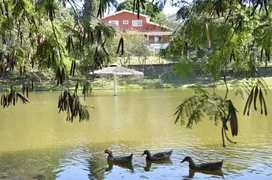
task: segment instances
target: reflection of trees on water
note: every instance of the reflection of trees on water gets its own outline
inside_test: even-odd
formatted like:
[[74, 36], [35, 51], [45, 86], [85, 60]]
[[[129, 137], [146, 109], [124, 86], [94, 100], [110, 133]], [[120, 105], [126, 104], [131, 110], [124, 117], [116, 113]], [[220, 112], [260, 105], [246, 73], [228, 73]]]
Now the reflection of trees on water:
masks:
[[[105, 172], [109, 172], [113, 170], [114, 170], [114, 166], [117, 166], [126, 169], [130, 169], [133, 173], [134, 171], [132, 162], [126, 163], [114, 163], [108, 162], [107, 164], [107, 160], [103, 159], [104, 158], [100, 158], [93, 156], [95, 157], [90, 158], [88, 161], [89, 164], [88, 165], [89, 174], [88, 175], [89, 179], [105, 179]], [[108, 167], [107, 165], [108, 163]]]
[[53, 171], [60, 166], [59, 159], [59, 155], [53, 150], [45, 149], [41, 149], [43, 150], [29, 150], [17, 152], [14, 152], [6, 154], [2, 153], [0, 156], [0, 179], [40, 179], [38, 180], [47, 179], [57, 179], [57, 171]]
[[106, 162], [104, 159], [93, 156], [93, 157], [88, 160], [88, 167], [89, 173], [88, 175], [89, 179], [102, 179], [106, 178], [104, 177]]
[[150, 171], [150, 169], [153, 163], [154, 164], [167, 164], [171, 165], [172, 163], [172, 161], [170, 160], [166, 160], [162, 161], [153, 162], [149, 161], [146, 161], [146, 166], [144, 168], [145, 171]]
[[108, 167], [104, 170], [109, 171], [111, 171], [112, 170], [114, 165], [125, 169], [130, 169], [133, 173], [134, 171], [132, 162], [122, 163], [114, 163], [108, 162]]
[[195, 173], [199, 173], [211, 175], [216, 176], [220, 176], [224, 179], [223, 171], [221, 170], [210, 171], [206, 170], [194, 170], [190, 169], [189, 171], [189, 175], [183, 178], [186, 179], [190, 179], [194, 177]]

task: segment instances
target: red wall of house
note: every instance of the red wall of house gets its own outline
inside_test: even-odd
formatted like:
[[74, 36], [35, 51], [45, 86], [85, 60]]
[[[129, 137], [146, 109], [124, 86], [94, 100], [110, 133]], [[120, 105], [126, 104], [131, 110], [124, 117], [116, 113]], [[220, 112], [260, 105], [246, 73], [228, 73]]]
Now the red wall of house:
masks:
[[[111, 16], [104, 18], [103, 21], [108, 23], [111, 20], [117, 20], [119, 21], [119, 25], [118, 25], [121, 29], [132, 30], [132, 29], [140, 31], [162, 31], [160, 26], [159, 26], [152, 24], [148, 24], [146, 21], [146, 17], [142, 16], [140, 16], [140, 19], [138, 19], [136, 14], [134, 14], [127, 12], [121, 12], [121, 13]], [[140, 27], [133, 27], [132, 24], [132, 20], [142, 20], [142, 26]], [[128, 24], [123, 24], [123, 20], [127, 20], [129, 21]]]
[[[166, 35], [162, 35], [164, 36], [160, 36], [163, 41], [169, 41], [170, 40], [170, 36]], [[155, 36], [151, 35], [150, 34], [149, 39], [151, 42], [155, 41]], [[146, 34], [145, 37], [147, 37]]]

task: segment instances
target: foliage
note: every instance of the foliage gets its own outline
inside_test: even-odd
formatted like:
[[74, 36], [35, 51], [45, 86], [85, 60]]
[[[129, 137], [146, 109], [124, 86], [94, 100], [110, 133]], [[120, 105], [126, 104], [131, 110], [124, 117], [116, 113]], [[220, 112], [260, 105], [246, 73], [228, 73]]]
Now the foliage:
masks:
[[[151, 1], [147, 1], [144, 3], [144, 7], [146, 8], [142, 8], [140, 11], [140, 13], [144, 14], [150, 17], [150, 20], [159, 24], [165, 24], [167, 21], [165, 17], [166, 17], [162, 10], [163, 10], [164, 5], [159, 1], [152, 3]], [[125, 10], [135, 11], [134, 10], [134, 0], [128, 0], [124, 1], [117, 5], [116, 11]]]
[[222, 134], [223, 146], [225, 146], [224, 135], [229, 140], [226, 133], [223, 132], [226, 127], [225, 122], [229, 120], [232, 131], [232, 135], [238, 135], [238, 127], [234, 129], [237, 119], [234, 106], [227, 97], [228, 95], [227, 74], [233, 78], [245, 74], [252, 79], [253, 84], [246, 84], [234, 86], [238, 88], [236, 93], [241, 94], [246, 90], [249, 94], [245, 107], [244, 114], [249, 113], [252, 102], [254, 105], [254, 109], [257, 110], [256, 103], [258, 97], [261, 108], [261, 114], [267, 115], [267, 111], [266, 104], [263, 92], [269, 90], [256, 69], [265, 56], [266, 65], [270, 58], [272, 34], [271, 23], [271, 2], [267, 1], [259, 1], [249, 0], [245, 1], [235, 0], [218, 0], [214, 1], [202, 0], [194, 0], [189, 2], [178, 0], [175, 5], [181, 7], [176, 15], [184, 21], [175, 32], [174, 38], [164, 53], [169, 56], [181, 56], [181, 62], [174, 66], [174, 70], [184, 76], [196, 71], [209, 79], [214, 85], [214, 91], [217, 82], [223, 78], [226, 88], [226, 93], [225, 98], [217, 97], [215, 90], [212, 96], [205, 93], [193, 96], [186, 100], [178, 107], [177, 114], [177, 120], [181, 120], [184, 125], [184, 120], [180, 119], [182, 110], [188, 108], [191, 110], [187, 114], [188, 121], [187, 126], [190, 128], [193, 122], [199, 122], [204, 113], [210, 117], [213, 117], [216, 124], [218, 119], [222, 121]]
[[[56, 74], [57, 85], [59, 84], [63, 86], [64, 81], [68, 79], [70, 67], [70, 76], [85, 76], [90, 69], [101, 68], [104, 62], [109, 59], [106, 49], [107, 44], [114, 37], [115, 33], [113, 28], [107, 26], [97, 18], [91, 21], [87, 16], [91, 15], [95, 18], [92, 14], [94, 11], [98, 13], [98, 16], [102, 15], [108, 6], [116, 2], [112, 0], [106, 1], [100, 1], [92, 6], [87, 6], [89, 1], [85, 1], [85, 5], [83, 13], [77, 6], [77, 3], [73, 0], [41, 0], [37, 1], [27, 0], [18, 0], [10, 1], [2, 0], [0, 3], [0, 39], [2, 42], [0, 46], [0, 72], [5, 79], [4, 74], [17, 72], [20, 68], [20, 76], [23, 76], [23, 83], [34, 79], [32, 72], [36, 72], [48, 68], [53, 70]], [[86, 14], [89, 9], [93, 10], [90, 14]], [[68, 3], [71, 8], [65, 8]], [[96, 4], [101, 4], [95, 10]], [[84, 66], [89, 68], [80, 68]], [[87, 83], [86, 77], [85, 82]]]
[[142, 34], [136, 31], [126, 31], [124, 32], [118, 31], [116, 36], [112, 44], [111, 48], [109, 48], [109, 52], [111, 57], [114, 57], [115, 49], [120, 49], [121, 51], [121, 47], [119, 47], [120, 42], [120, 39], [123, 39], [123, 43], [124, 53], [120, 57], [124, 58], [124, 61], [119, 63], [124, 64], [130, 64], [130, 61], [131, 57], [137, 57], [140, 65], [141, 64], [142, 64], [144, 60], [150, 54], [150, 50], [148, 46], [148, 42], [147, 39], [144, 38]]
[[[3, 106], [3, 108], [8, 107], [13, 104], [15, 106], [18, 100], [18, 99], [22, 99], [20, 100], [25, 104], [29, 102], [24, 96], [14, 90], [12, 86], [10, 88], [10, 92], [6, 93], [8, 94], [3, 94], [1, 97], [1, 106]], [[28, 89], [27, 91], [27, 98], [28, 96]]]
[[[80, 122], [84, 120], [89, 120], [89, 113], [87, 109], [87, 106], [82, 105], [81, 106], [79, 97], [77, 94], [78, 86], [78, 82], [72, 95], [67, 89], [60, 93], [58, 103], [59, 112], [64, 111], [66, 111], [67, 115], [67, 116], [66, 120], [72, 122], [74, 121], [72, 120], [78, 116]], [[83, 88], [83, 92], [85, 95], [85, 88]]]

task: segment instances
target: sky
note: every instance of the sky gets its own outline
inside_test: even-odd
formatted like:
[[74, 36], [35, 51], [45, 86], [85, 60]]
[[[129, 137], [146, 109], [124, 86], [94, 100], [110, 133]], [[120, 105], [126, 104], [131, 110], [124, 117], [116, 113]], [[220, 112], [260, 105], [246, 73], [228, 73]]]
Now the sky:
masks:
[[171, 1], [167, 1], [167, 2], [163, 10], [163, 12], [167, 15], [172, 15], [177, 13], [175, 12], [177, 12], [179, 8], [176, 7], [172, 7], [171, 5]]
[[[175, 14], [178, 10], [178, 8], [176, 7], [171, 7], [171, 1], [167, 1], [167, 2], [163, 10], [163, 11], [166, 15], [170, 15]], [[78, 1], [74, 1], [80, 6], [82, 6], [83, 2], [84, 1], [76, 0]], [[120, 3], [124, 1], [125, 0], [117, 0], [119, 4]], [[111, 10], [114, 11], [110, 13], [112, 13], [116, 10]]]

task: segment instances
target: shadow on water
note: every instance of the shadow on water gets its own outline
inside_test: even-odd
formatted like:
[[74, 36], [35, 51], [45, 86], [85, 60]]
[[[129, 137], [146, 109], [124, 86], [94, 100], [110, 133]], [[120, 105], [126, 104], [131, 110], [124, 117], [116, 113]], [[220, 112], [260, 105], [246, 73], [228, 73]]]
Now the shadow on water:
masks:
[[132, 162], [122, 163], [116, 163], [108, 162], [108, 167], [104, 170], [107, 171], [111, 171], [112, 170], [114, 166], [116, 166], [126, 169], [130, 169], [132, 173], [133, 172], [134, 172], [133, 166]]
[[210, 175], [212, 175], [212, 177], [218, 177], [218, 176], [222, 177], [223, 180], [224, 178], [223, 171], [221, 170], [210, 171], [206, 170], [194, 170], [190, 169], [189, 171], [189, 175], [188, 176], [184, 176], [183, 180], [184, 178], [184, 180], [188, 179], [192, 179], [194, 177], [195, 173], [200, 173]]
[[158, 161], [154, 162], [150, 161], [146, 161], [146, 166], [144, 168], [145, 171], [150, 171], [150, 169], [153, 163], [154, 164], [167, 164], [171, 165], [172, 163], [172, 161], [170, 160], [165, 160], [163, 161]]

